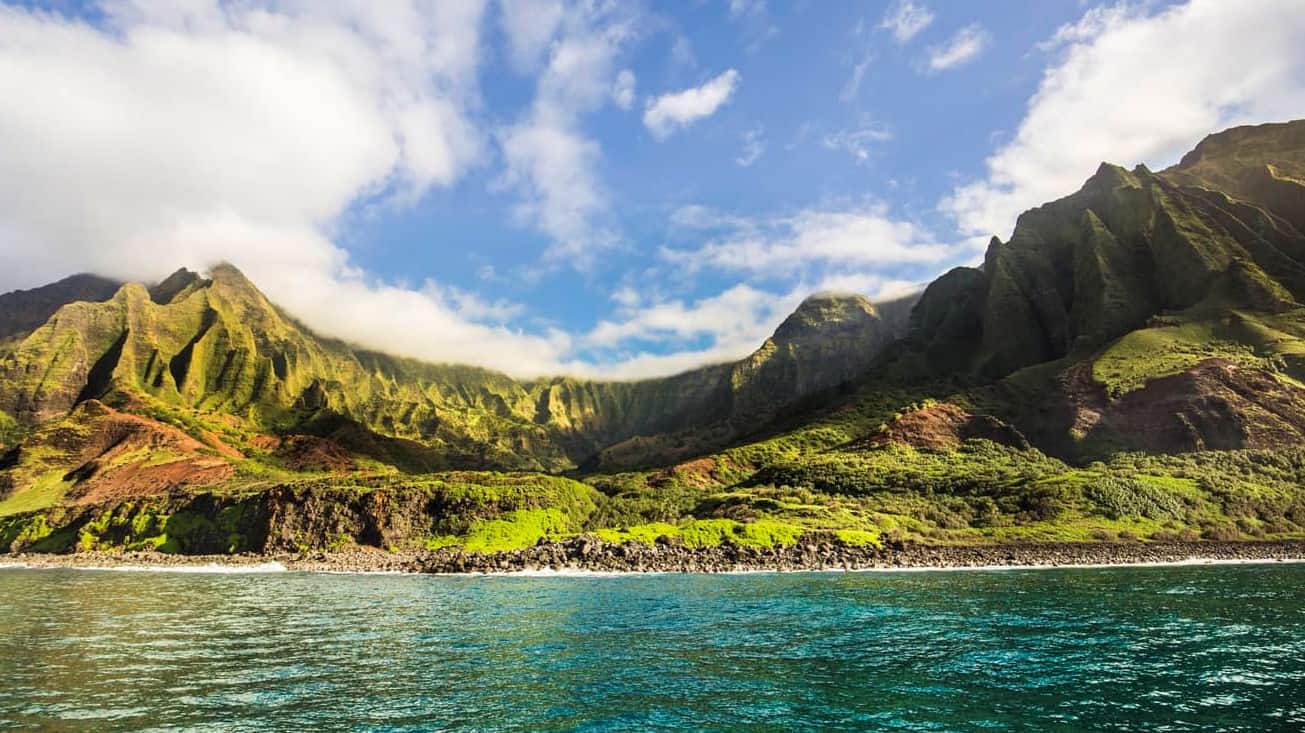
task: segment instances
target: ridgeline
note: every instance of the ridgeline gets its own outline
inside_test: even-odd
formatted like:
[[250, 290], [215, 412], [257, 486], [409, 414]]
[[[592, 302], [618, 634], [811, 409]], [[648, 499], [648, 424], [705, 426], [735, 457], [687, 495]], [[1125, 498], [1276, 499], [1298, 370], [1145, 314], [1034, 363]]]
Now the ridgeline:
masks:
[[953, 269], [913, 298], [877, 304], [854, 294], [809, 297], [749, 358], [660, 379], [616, 383], [557, 377], [523, 382], [489, 370], [391, 357], [314, 334], [273, 304], [233, 266], [222, 265], [203, 276], [182, 270], [158, 284], [117, 283], [86, 275], [0, 297], [0, 547], [12, 552], [153, 551], [183, 554], [356, 551], [497, 553], [588, 537], [605, 547], [748, 548], [827, 547], [850, 554], [919, 546], [1292, 540], [1305, 537], [1305, 140], [1305, 121], [1232, 129], [1209, 137], [1174, 167], [1160, 172], [1103, 164], [1078, 192], [1022, 214], [1009, 242], [992, 239], [982, 267]]

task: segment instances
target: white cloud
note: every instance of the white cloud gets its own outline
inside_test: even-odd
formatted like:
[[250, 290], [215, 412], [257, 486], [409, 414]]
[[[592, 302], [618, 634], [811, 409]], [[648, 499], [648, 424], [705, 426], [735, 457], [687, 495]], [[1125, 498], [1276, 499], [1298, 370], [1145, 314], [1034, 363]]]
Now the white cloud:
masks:
[[663, 95], [649, 102], [643, 118], [644, 124], [657, 140], [663, 140], [673, 133], [713, 114], [729, 100], [735, 92], [740, 80], [740, 75], [736, 69], [730, 69], [699, 86]]
[[613, 235], [597, 225], [594, 220], [607, 209], [608, 197], [594, 170], [601, 155], [598, 144], [567, 126], [550, 124], [547, 120], [533, 119], [502, 131], [500, 144], [509, 168], [502, 182], [518, 191], [522, 199], [516, 206], [517, 217], [524, 223], [535, 225], [554, 240], [551, 254], [556, 257], [588, 258], [594, 249], [610, 244]]
[[[0, 6], [0, 197], [0, 289], [38, 285], [82, 268], [126, 279], [155, 279], [182, 265], [200, 269], [223, 259], [239, 266], [274, 300], [315, 330], [373, 348], [432, 361], [475, 363], [523, 376], [559, 373], [614, 377], [658, 375], [749, 351], [765, 333], [750, 321], [737, 334], [724, 322], [704, 331], [714, 345], [659, 357], [550, 328], [527, 333], [504, 325], [524, 316], [521, 306], [430, 281], [411, 287], [377, 279], [351, 263], [349, 253], [330, 239], [344, 215], [377, 200], [405, 202], [433, 187], [450, 185], [483, 160], [488, 146], [478, 130], [481, 4], [444, 2], [419, 9], [402, 2], [373, 6], [316, 3], [283, 5], [111, 4], [104, 28], [50, 14]], [[578, 116], [610, 100], [622, 25], [566, 14], [547, 43], [533, 103], [519, 124], [499, 132], [507, 169], [504, 182], [522, 192], [524, 213], [557, 237], [592, 238], [605, 199], [591, 172], [598, 150], [580, 131]], [[641, 286], [642, 294], [626, 289], [613, 302], [625, 318], [638, 319], [652, 289]], [[723, 313], [709, 298], [684, 307], [705, 317]], [[646, 316], [636, 333], [656, 333], [668, 316]], [[611, 348], [602, 358], [579, 359], [580, 349]]]
[[767, 7], [765, 0], [729, 0], [728, 6], [729, 14], [732, 19], [736, 19], [751, 15], [765, 14]]
[[611, 299], [623, 308], [629, 309], [637, 307], [643, 300], [643, 295], [639, 289], [626, 285], [628, 286], [621, 286], [612, 292]]
[[[582, 118], [610, 101], [620, 104], [621, 76], [614, 67], [626, 44], [633, 39], [636, 16], [627, 14], [620, 5], [567, 5], [549, 46], [549, 58], [539, 77], [531, 107], [520, 121], [499, 131], [498, 137], [507, 168], [499, 184], [519, 193], [521, 200], [515, 211], [522, 222], [537, 227], [554, 241], [548, 256], [584, 268], [596, 251], [612, 244], [618, 237], [603, 222], [609, 198], [596, 170], [602, 154], [600, 145], [582, 130]], [[631, 97], [634, 81], [632, 72], [628, 78]]]
[[520, 313], [517, 306], [429, 283], [416, 290], [380, 281], [350, 265], [348, 253], [329, 239], [338, 219], [354, 206], [378, 198], [407, 200], [432, 187], [450, 185], [481, 160], [486, 148], [474, 122], [483, 5], [475, 2], [422, 5], [398, 2], [375, 6], [317, 3], [268, 6], [195, 2], [185, 5], [139, 2], [105, 4], [104, 29], [55, 15], [0, 7], [0, 185], [0, 289], [38, 285], [79, 269], [130, 279], [155, 279], [182, 265], [198, 269], [223, 259], [238, 265], [276, 301], [316, 330], [376, 348], [430, 360], [472, 362], [524, 374], [562, 371], [574, 339], [559, 331], [528, 334], [495, 325]]
[[892, 140], [893, 134], [881, 125], [872, 125], [863, 128], [838, 131], [825, 136], [823, 144], [827, 149], [841, 151], [850, 155], [859, 163], [868, 162], [874, 145]]
[[[856, 293], [867, 294], [875, 302], [894, 299], [919, 291], [922, 286], [917, 282], [887, 278], [870, 272], [847, 272], [802, 280], [781, 291], [774, 292], [746, 284], [736, 285], [718, 293], [694, 300], [672, 299], [649, 302], [635, 298], [622, 307], [618, 318], [601, 322], [578, 342], [583, 347], [608, 351], [619, 356], [616, 366], [604, 373], [611, 378], [632, 379], [681, 372], [701, 365], [737, 360], [753, 352], [808, 295], [818, 292]], [[698, 348], [684, 348], [666, 355], [626, 349], [630, 343], [664, 343], [669, 342], [683, 344], [705, 342], [709, 345]]]
[[939, 72], [959, 67], [968, 63], [976, 58], [985, 50], [992, 40], [991, 34], [979, 24], [972, 24], [960, 30], [944, 44], [928, 48], [927, 69], [932, 72]]
[[[623, 321], [603, 321], [586, 336], [585, 340], [589, 345], [610, 347], [635, 338], [664, 338], [689, 339], [710, 335], [716, 340], [729, 339], [754, 329], [760, 315], [768, 315], [772, 307], [772, 299], [770, 295], [745, 284], [739, 284], [719, 294], [687, 304], [680, 300], [661, 302], [635, 310]], [[751, 333], [741, 337], [754, 348], [769, 334]]]
[[897, 42], [903, 44], [909, 41], [930, 25], [936, 16], [926, 7], [909, 0], [901, 0], [891, 7], [884, 17], [880, 27], [891, 32]]
[[564, 17], [565, 8], [562, 0], [512, 0], [498, 4], [500, 24], [508, 42], [509, 59], [518, 71], [524, 73], [533, 73], [540, 65], [556, 32]]
[[672, 217], [672, 222], [681, 227], [715, 235], [697, 249], [662, 248], [662, 257], [693, 272], [708, 268], [719, 270], [745, 272], [765, 277], [788, 276], [814, 268], [860, 269], [895, 265], [939, 263], [952, 254], [952, 248], [939, 242], [931, 233], [914, 223], [890, 218], [883, 204], [872, 203], [843, 209], [807, 209], [792, 215], [761, 219], [719, 215], [702, 207], [693, 207]]
[[896, 279], [872, 272], [854, 272], [829, 274], [818, 280], [813, 281], [813, 285], [809, 287], [804, 286], [799, 292], [810, 293], [825, 293], [862, 294], [868, 296], [874, 304], [904, 297], [922, 291], [927, 283], [914, 280]]
[[612, 91], [613, 103], [622, 110], [628, 110], [633, 106], [636, 94], [635, 90], [636, 82], [635, 74], [630, 69], [623, 69], [618, 74]]
[[735, 159], [736, 164], [742, 167], [749, 167], [759, 159], [765, 152], [764, 130], [760, 125], [744, 132], [741, 151]]
[[1296, 0], [1261, 0], [1233, 3], [1216, 0], [1194, 0], [1186, 4], [1154, 12], [1127, 4], [1088, 12], [1080, 22], [1061, 29], [1046, 49], [1060, 52], [1046, 72], [1015, 135], [986, 161], [986, 177], [957, 188], [942, 204], [967, 235], [1007, 237], [1019, 212], [1076, 190], [1103, 160], [1128, 165], [1143, 161], [1157, 168], [1173, 162], [1206, 134], [1238, 123], [1298, 118], [1305, 106], [1305, 16]]
[[851, 75], [846, 83], [840, 93], [840, 101], [846, 103], [854, 101], [859, 95], [864, 76], [874, 58], [872, 53], [867, 52], [860, 62], [855, 64]]

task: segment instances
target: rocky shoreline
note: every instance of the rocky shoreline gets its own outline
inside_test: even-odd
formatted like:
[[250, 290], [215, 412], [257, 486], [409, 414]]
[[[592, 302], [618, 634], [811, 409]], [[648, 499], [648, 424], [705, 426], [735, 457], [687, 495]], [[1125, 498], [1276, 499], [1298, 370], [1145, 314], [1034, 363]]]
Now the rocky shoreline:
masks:
[[906, 543], [884, 548], [850, 546], [829, 542], [808, 542], [786, 547], [765, 548], [726, 544], [717, 547], [693, 548], [672, 544], [606, 543], [588, 535], [512, 551], [490, 554], [470, 554], [455, 550], [388, 552], [369, 547], [327, 552], [187, 556], [148, 552], [91, 552], [56, 555], [31, 553], [0, 556], [0, 566], [100, 568], [144, 567], [162, 569], [194, 570], [212, 566], [234, 570], [281, 569], [314, 572], [475, 573], [547, 572], [684, 572], [801, 571], [1096, 566], [1210, 561], [1215, 562], [1305, 561], [1305, 540], [1279, 541], [1213, 541], [1154, 543], [1032, 543], [981, 545], [931, 545]]

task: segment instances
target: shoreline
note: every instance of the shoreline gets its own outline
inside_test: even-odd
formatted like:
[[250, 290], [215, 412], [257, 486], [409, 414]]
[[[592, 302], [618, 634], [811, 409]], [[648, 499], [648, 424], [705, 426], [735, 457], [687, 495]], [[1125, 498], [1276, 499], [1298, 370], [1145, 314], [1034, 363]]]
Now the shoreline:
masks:
[[160, 571], [190, 573], [250, 573], [305, 572], [345, 574], [440, 575], [503, 575], [529, 577], [595, 576], [686, 573], [725, 574], [793, 572], [830, 572], [1061, 569], [1297, 563], [1305, 562], [1305, 540], [1259, 541], [1207, 541], [1156, 543], [1033, 543], [982, 545], [941, 545], [905, 544], [888, 548], [856, 547], [824, 543], [765, 548], [730, 545], [702, 548], [667, 545], [610, 544], [586, 536], [493, 554], [471, 554], [455, 551], [388, 552], [373, 548], [355, 548], [338, 552], [275, 553], [232, 555], [178, 555], [150, 552], [95, 552], [64, 554], [23, 553], [0, 555], [0, 569], [68, 569], [114, 571]]

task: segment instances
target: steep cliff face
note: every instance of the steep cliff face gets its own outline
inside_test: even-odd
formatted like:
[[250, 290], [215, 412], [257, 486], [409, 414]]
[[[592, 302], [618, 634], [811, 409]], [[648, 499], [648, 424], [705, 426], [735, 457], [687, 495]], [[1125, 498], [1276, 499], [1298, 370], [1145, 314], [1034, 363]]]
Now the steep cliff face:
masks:
[[[856, 296], [814, 295], [748, 358], [653, 381], [602, 382], [560, 378], [522, 382], [475, 367], [429, 364], [368, 352], [311, 333], [273, 305], [235, 269], [220, 266], [206, 278], [182, 271], [151, 287], [131, 283], [98, 300], [73, 287], [42, 324], [0, 340], [0, 546], [37, 549], [166, 547], [185, 552], [362, 545], [492, 547], [507, 534], [514, 548], [585, 530], [644, 540], [709, 531], [734, 543], [751, 532], [845, 531], [858, 543], [892, 530], [938, 539], [1150, 536], [1181, 529], [1211, 536], [1287, 536], [1305, 529], [1305, 235], [1305, 121], [1220, 132], [1163, 173], [1103, 165], [1079, 192], [1023, 214], [1009, 243], [993, 240], [982, 267], [948, 271], [917, 298], [875, 304]], [[579, 469], [588, 485], [534, 472]], [[455, 468], [495, 469], [412, 477]]]
[[[904, 333], [907, 303], [891, 304], [886, 319], [859, 296], [822, 296], [807, 302], [757, 353], [740, 364], [711, 366], [663, 379], [628, 382], [598, 382], [564, 378], [519, 382], [499, 373], [468, 366], [430, 364], [360, 350], [313, 334], [275, 307], [235, 267], [216, 267], [207, 279], [182, 270], [156, 285], [124, 284], [105, 302], [70, 302], [57, 309], [44, 324], [0, 353], [0, 408], [8, 423], [33, 429], [61, 418], [89, 399], [177, 424], [189, 421], [242, 447], [258, 436], [311, 434], [369, 459], [408, 470], [435, 470], [458, 467], [559, 471], [585, 461], [611, 445], [640, 436], [650, 438], [715, 424], [756, 426], [798, 399], [856, 376], [882, 347]], [[729, 426], [717, 434], [735, 434]]]
[[73, 550], [155, 550], [189, 554], [321, 550], [345, 546], [415, 550], [447, 542], [455, 536], [477, 535], [483, 548], [497, 542], [529, 547], [549, 533], [579, 531], [602, 497], [590, 486], [559, 477], [454, 472], [423, 477], [416, 481], [379, 477], [325, 481], [304, 480], [251, 492], [216, 492], [199, 489], [136, 496], [130, 501], [78, 501], [36, 515], [0, 516], [0, 551], [66, 552]]
[[862, 295], [823, 293], [808, 297], [753, 354], [733, 364], [700, 370], [666, 380], [633, 383], [629, 386], [653, 411], [674, 404], [657, 431], [628, 433], [609, 443], [583, 466], [587, 469], [615, 471], [671, 463], [724, 447], [766, 428], [796, 405], [854, 380], [865, 374], [888, 346], [901, 339], [907, 331], [914, 295], [874, 305]]
[[957, 366], [984, 377], [1000, 377], [1027, 366], [1088, 352], [1145, 324], [1153, 315], [1190, 309], [1201, 304], [1219, 308], [1241, 307], [1280, 312], [1294, 307], [1305, 294], [1305, 237], [1300, 226], [1305, 200], [1299, 176], [1304, 122], [1236, 129], [1210, 137], [1177, 166], [1158, 174], [1140, 166], [1130, 171], [1105, 163], [1078, 193], [1022, 214], [1010, 242], [991, 241], [981, 270], [958, 270], [933, 283], [924, 294], [913, 327], [913, 340], [924, 349], [960, 348], [947, 367]]
[[731, 419], [738, 427], [765, 424], [783, 408], [803, 397], [836, 387], [863, 374], [882, 351], [905, 334], [914, 297], [903, 298], [875, 305], [863, 296], [824, 293], [810, 296], [777, 329], [773, 336], [748, 358], [733, 366], [730, 376], [733, 392]]

